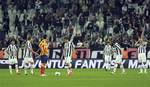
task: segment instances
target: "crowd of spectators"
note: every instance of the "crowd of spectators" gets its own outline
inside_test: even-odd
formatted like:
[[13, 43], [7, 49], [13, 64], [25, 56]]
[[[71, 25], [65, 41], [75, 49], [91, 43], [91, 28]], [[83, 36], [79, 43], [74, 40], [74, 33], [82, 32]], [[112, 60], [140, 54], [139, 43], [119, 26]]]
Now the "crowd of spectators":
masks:
[[32, 35], [34, 41], [33, 46], [35, 49], [38, 45], [38, 43], [44, 34], [48, 35], [49, 39], [50, 47], [61, 47], [63, 42], [63, 38], [66, 36], [71, 37], [73, 29], [76, 29], [76, 34], [73, 41], [77, 47], [82, 47], [94, 49], [101, 49], [107, 40], [120, 43], [123, 48], [125, 46], [130, 47], [134, 47], [134, 43], [143, 35], [144, 36], [144, 40], [150, 43], [150, 0], [0, 0], [0, 43], [1, 47], [7, 47], [9, 43], [9, 40], [13, 38], [16, 39], [18, 47], [22, 47], [28, 35]]

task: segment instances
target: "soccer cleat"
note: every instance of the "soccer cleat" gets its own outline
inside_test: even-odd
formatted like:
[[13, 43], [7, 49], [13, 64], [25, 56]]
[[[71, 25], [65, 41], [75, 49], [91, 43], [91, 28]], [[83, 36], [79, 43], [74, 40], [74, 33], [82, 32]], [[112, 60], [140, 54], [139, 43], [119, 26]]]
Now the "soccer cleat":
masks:
[[17, 75], [20, 75], [20, 72], [16, 72]]
[[115, 74], [115, 72], [111, 72], [111, 74]]
[[144, 72], [140, 72], [137, 74], [142, 74]]
[[110, 71], [112, 69], [109, 68], [106, 70]]
[[120, 73], [123, 74], [125, 74], [125, 72]]
[[71, 76], [73, 73], [73, 71], [71, 70], [68, 71], [68, 76]]
[[26, 71], [23, 73], [26, 75], [28, 75]]
[[147, 71], [144, 71], [145, 74], [147, 74]]
[[10, 72], [10, 76], [11, 75], [14, 73]]
[[144, 73], [147, 74], [147, 69], [144, 69]]
[[143, 72], [143, 69], [140, 69], [139, 75], [140, 74], [144, 73]]
[[10, 72], [11, 76], [13, 73], [11, 69]]
[[15, 73], [18, 75], [20, 75], [20, 72], [18, 71]]
[[31, 71], [32, 72], [30, 72], [32, 76], [33, 74], [35, 73]]
[[109, 71], [110, 69], [109, 68], [105, 68], [105, 71]]
[[32, 75], [35, 73], [30, 73]]
[[46, 75], [47, 74], [42, 74], [39, 76], [45, 77]]
[[125, 74], [125, 70], [123, 68], [122, 73], [123, 74]]

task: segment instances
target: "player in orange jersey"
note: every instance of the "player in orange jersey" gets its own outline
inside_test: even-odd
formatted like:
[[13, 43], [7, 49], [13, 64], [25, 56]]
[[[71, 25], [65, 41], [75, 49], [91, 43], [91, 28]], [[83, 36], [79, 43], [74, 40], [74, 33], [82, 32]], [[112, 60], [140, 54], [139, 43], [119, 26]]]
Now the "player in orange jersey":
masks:
[[45, 71], [46, 65], [48, 58], [48, 51], [49, 53], [48, 48], [48, 40], [47, 35], [44, 35], [43, 38], [44, 39], [40, 42], [39, 47], [41, 52], [40, 53], [41, 64], [40, 71], [40, 75], [42, 76], [46, 76]]

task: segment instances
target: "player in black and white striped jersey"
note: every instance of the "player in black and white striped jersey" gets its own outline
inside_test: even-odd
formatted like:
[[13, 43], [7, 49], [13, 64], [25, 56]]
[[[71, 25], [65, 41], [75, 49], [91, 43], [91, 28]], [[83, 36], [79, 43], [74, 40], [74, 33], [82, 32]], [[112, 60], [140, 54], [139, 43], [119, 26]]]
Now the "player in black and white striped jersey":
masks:
[[120, 45], [117, 43], [115, 43], [114, 47], [114, 51], [116, 55], [114, 68], [112, 73], [115, 73], [118, 66], [119, 65], [122, 70], [122, 73], [125, 73], [125, 71], [122, 61], [122, 51]]
[[138, 60], [140, 71], [139, 73], [143, 73], [144, 70], [144, 73], [147, 73], [147, 68], [145, 64], [146, 64], [146, 43], [143, 43], [145, 42], [141, 39], [138, 39], [140, 40], [136, 42], [135, 45], [138, 46]]
[[13, 38], [10, 43], [10, 44], [5, 51], [6, 51], [8, 55], [9, 65], [9, 70], [11, 75], [12, 73], [12, 65], [15, 65], [16, 73], [19, 74], [18, 65], [17, 54], [17, 50], [18, 52], [16, 45], [15, 46], [15, 41]]
[[73, 31], [73, 34], [70, 40], [68, 39], [70, 38], [66, 37], [64, 39], [65, 42], [63, 50], [63, 54], [62, 59], [64, 57], [66, 65], [67, 65], [67, 74], [70, 75], [72, 74], [72, 68], [71, 70], [72, 64], [71, 65], [72, 59], [72, 54], [74, 50], [75, 47], [73, 43], [73, 39], [75, 35], [75, 28]]
[[23, 63], [24, 67], [24, 74], [27, 75], [27, 69], [30, 68], [31, 70], [31, 72], [29, 73], [33, 74], [34, 73], [33, 68], [34, 70], [34, 62], [32, 54], [33, 56], [33, 52], [35, 54], [39, 54], [35, 52], [34, 52], [32, 48], [32, 44], [31, 44], [33, 41], [31, 37], [29, 36], [24, 48], [24, 53], [23, 54], [24, 62], [23, 60], [24, 65]]
[[112, 57], [112, 48], [109, 41], [108, 43], [107, 41], [107, 45], [106, 43], [105, 47], [103, 51], [104, 57], [106, 68], [106, 70], [110, 70], [111, 66], [110, 68], [111, 63], [110, 65]]

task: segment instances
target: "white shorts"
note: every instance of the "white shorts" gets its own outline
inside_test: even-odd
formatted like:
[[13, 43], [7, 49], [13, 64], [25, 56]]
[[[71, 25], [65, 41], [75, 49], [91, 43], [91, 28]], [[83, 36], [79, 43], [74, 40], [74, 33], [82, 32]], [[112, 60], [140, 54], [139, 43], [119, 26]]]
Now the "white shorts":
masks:
[[24, 58], [24, 63], [34, 63], [34, 62], [33, 58]]
[[138, 56], [138, 62], [141, 63], [146, 62], [146, 54], [144, 53], [139, 53]]
[[10, 65], [17, 64], [18, 63], [17, 58], [11, 58], [10, 57], [9, 62]]
[[112, 56], [108, 55], [106, 55], [104, 56], [105, 62], [111, 62], [111, 60]]
[[121, 64], [122, 62], [122, 55], [116, 55], [115, 63]]
[[71, 57], [65, 57], [65, 63], [70, 64], [72, 62]]

